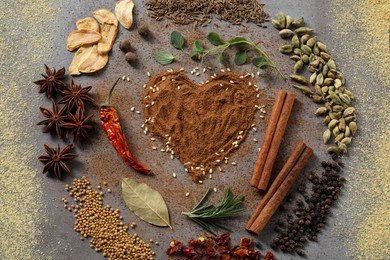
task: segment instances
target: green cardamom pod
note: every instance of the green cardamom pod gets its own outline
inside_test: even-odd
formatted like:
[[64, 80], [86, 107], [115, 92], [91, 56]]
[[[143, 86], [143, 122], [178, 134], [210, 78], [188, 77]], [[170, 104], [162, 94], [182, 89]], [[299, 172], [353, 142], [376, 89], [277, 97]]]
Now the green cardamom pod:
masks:
[[317, 75], [316, 80], [316, 84], [319, 84], [317, 85], [322, 86], [324, 81], [324, 79], [322, 73], [321, 73]]
[[322, 72], [323, 76], [326, 77], [328, 73], [329, 69], [326, 63], [323, 67]]
[[353, 138], [347, 137], [346, 137], [342, 139], [341, 142], [342, 143], [347, 145], [351, 143], [352, 139]]
[[331, 136], [331, 132], [328, 128], [323, 134], [323, 143], [325, 144], [330, 140]]
[[323, 80], [323, 85], [325, 86], [329, 86], [333, 84], [334, 80], [331, 78], [325, 78], [324, 82]]
[[292, 73], [289, 77], [296, 82], [297, 82], [304, 85], [309, 85], [309, 84], [308, 80], [304, 77], [299, 75], [293, 74]]
[[336, 104], [341, 105], [342, 103], [338, 95], [333, 91], [329, 90], [329, 96], [331, 100], [332, 98], [332, 101]]
[[338, 123], [340, 121], [336, 119], [333, 119], [329, 122], [328, 127], [328, 128], [332, 130]]
[[287, 29], [290, 28], [294, 20], [291, 16], [287, 15], [286, 18], [286, 27]]
[[332, 105], [328, 102], [326, 102], [325, 104], [325, 108], [326, 107], [328, 111], [332, 111]]
[[297, 55], [294, 55], [290, 57], [290, 59], [296, 61], [296, 62], [302, 59], [301, 58], [301, 57]]
[[311, 65], [309, 65], [308, 68], [309, 72], [312, 73], [317, 73], [318, 71], [319, 70]]
[[347, 148], [346, 144], [339, 142], [338, 145], [338, 147], [340, 151], [341, 152], [345, 154], [347, 154]]
[[342, 83], [340, 79], [335, 79], [334, 81], [334, 85], [336, 89], [340, 88], [342, 85]]
[[278, 17], [278, 18], [280, 25], [283, 29], [286, 28], [286, 16], [283, 12], [279, 12]]
[[316, 95], [312, 95], [311, 97], [313, 101], [313, 102], [318, 103], [323, 103], [324, 101], [324, 100], [321, 96], [314, 94]]
[[342, 118], [344, 117], [340, 118], [338, 128], [339, 126], [339, 128], [341, 132], [345, 132], [346, 128], [346, 123], [344, 118]]
[[343, 111], [343, 106], [338, 105], [334, 105], [332, 108], [332, 111], [337, 112]]
[[347, 123], [351, 123], [350, 122], [356, 121], [356, 117], [354, 113], [353, 115], [352, 115], [345, 117], [346, 124]]
[[320, 55], [325, 61], [327, 61], [333, 58], [329, 55], [329, 54], [325, 52], [321, 52]]
[[314, 30], [312, 28], [306, 27], [301, 27], [299, 28], [298, 28], [294, 31], [299, 35], [303, 35], [312, 33]]
[[302, 56], [302, 61], [306, 64], [310, 63], [309, 62], [309, 56], [305, 54]]
[[328, 111], [329, 110], [325, 107], [320, 107], [316, 110], [315, 114], [318, 116], [325, 115]]
[[329, 114], [329, 115], [331, 119], [335, 119], [337, 120], [341, 118], [342, 116], [342, 112], [332, 112], [330, 113]]
[[294, 54], [298, 55], [302, 55], [302, 50], [299, 48], [294, 48]]
[[299, 60], [299, 62], [298, 60], [294, 66], [294, 72], [297, 73], [301, 71], [303, 67], [304, 64], [302, 60]]
[[314, 67], [318, 67], [320, 63], [321, 62], [317, 59], [314, 60], [309, 64]]
[[339, 151], [338, 147], [334, 146], [331, 146], [327, 148], [327, 152], [331, 154], [339, 154], [340, 151]]
[[311, 84], [315, 84], [317, 75], [315, 71], [314, 73], [312, 73], [309, 79], [309, 81]]
[[279, 33], [279, 35], [283, 38], [289, 38], [293, 36], [294, 34], [294, 32], [292, 30], [288, 29], [282, 29]]
[[340, 131], [338, 126], [335, 126], [332, 131], [333, 134], [336, 138], [340, 133]]
[[310, 87], [306, 86], [297, 85], [293, 85], [293, 87], [298, 89], [302, 91], [304, 94], [308, 95], [312, 95], [314, 94]]
[[[335, 79], [336, 79], [336, 74], [332, 71], [329, 69], [330, 71], [328, 71], [327, 76], [328, 77]], [[329, 66], [327, 67], [329, 68]]]
[[353, 94], [348, 90], [346, 89], [345, 88], [344, 93], [347, 94], [351, 99], [352, 101], [354, 98]]
[[349, 125], [350, 130], [352, 135], [355, 136], [355, 135], [357, 131], [357, 126], [356, 122], [350, 122]]
[[349, 126], [346, 126], [345, 131], [345, 137], [350, 137], [351, 134]]
[[306, 44], [307, 40], [311, 37], [310, 36], [309, 34], [306, 34], [301, 37], [301, 42], [302, 44]]
[[314, 45], [312, 49], [313, 54], [315, 54], [317, 56], [321, 55], [320, 54], [320, 50], [317, 45]]
[[301, 45], [301, 49], [304, 54], [309, 55], [312, 53], [312, 50], [309, 46], [305, 45]]
[[292, 24], [294, 26], [298, 28], [299, 27], [303, 26], [304, 22], [304, 18], [302, 17], [300, 18], [299, 18], [293, 21]]
[[326, 45], [321, 42], [318, 41], [317, 44], [318, 48], [323, 52], [328, 53], [329, 52]]
[[330, 91], [335, 91], [335, 87], [333, 86], [328, 86]]
[[284, 45], [280, 47], [279, 46], [279, 51], [284, 54], [289, 54], [293, 51], [293, 47], [291, 45], [287, 44], [285, 45]]
[[342, 133], [338, 134], [335, 138], [335, 143], [337, 143], [342, 142], [340, 141], [344, 139], [344, 133]]
[[283, 29], [279, 21], [274, 19], [272, 19], [272, 24], [274, 27], [275, 28], [278, 30], [279, 30]]
[[320, 86], [316, 84], [314, 84], [314, 88], [317, 94], [323, 97], [324, 97], [324, 93], [322, 91]]
[[355, 108], [353, 107], [349, 107], [345, 109], [343, 113], [343, 116], [346, 117], [351, 115], [355, 113]]
[[323, 95], [326, 95], [329, 89], [328, 86], [323, 86], [325, 87], [321, 87], [321, 91], [325, 94]]
[[342, 102], [344, 102], [346, 104], [350, 104], [351, 100], [349, 96], [346, 94], [340, 93], [339, 96]]
[[311, 49], [313, 47], [316, 42], [316, 41], [315, 37], [313, 37], [309, 39], [306, 43], [306, 45], [310, 47]]
[[296, 35], [295, 35], [292, 37], [291, 44], [294, 48], [299, 48], [300, 46], [299, 37]]
[[328, 123], [332, 120], [331, 119], [329, 115], [325, 117], [323, 121], [324, 124], [330, 124]]
[[336, 65], [333, 59], [329, 59], [327, 64], [330, 70], [331, 69], [336, 70]]

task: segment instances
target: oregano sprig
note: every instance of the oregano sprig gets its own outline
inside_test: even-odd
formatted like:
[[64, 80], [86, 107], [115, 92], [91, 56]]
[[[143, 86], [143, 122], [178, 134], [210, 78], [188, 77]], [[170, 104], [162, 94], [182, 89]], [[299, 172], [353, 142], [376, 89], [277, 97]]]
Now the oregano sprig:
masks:
[[224, 194], [222, 199], [217, 206], [211, 205], [209, 201], [206, 199], [211, 189], [209, 188], [206, 192], [201, 199], [190, 212], [182, 212], [182, 214], [186, 215], [193, 221], [202, 227], [206, 230], [214, 235], [216, 235], [212, 230], [212, 228], [221, 228], [230, 231], [228, 227], [220, 223], [221, 219], [229, 217], [233, 217], [238, 216], [244, 209], [240, 206], [244, 200], [244, 196], [234, 195], [230, 187], [224, 190]]
[[255, 43], [243, 37], [238, 36], [224, 43], [221, 38], [218, 34], [214, 32], [210, 32], [207, 36], [207, 40], [216, 47], [209, 49], [203, 47], [203, 42], [200, 40], [196, 40], [193, 45], [192, 53], [190, 54], [191, 58], [198, 59], [202, 62], [206, 56], [212, 53], [219, 53], [219, 59], [222, 63], [224, 59], [223, 54], [225, 50], [232, 46], [240, 44], [248, 45], [250, 47], [246, 50], [242, 50], [237, 52], [235, 58], [235, 62], [237, 65], [241, 65], [245, 63], [248, 57], [247, 52], [252, 49], [260, 53], [263, 56], [253, 59], [252, 63], [259, 69], [268, 66], [276, 69], [279, 74], [284, 78], [285, 78], [281, 71], [277, 67], [267, 54]]
[[[160, 51], [159, 51], [154, 54], [154, 59], [155, 57], [156, 61], [163, 65], [171, 64], [175, 59], [176, 57], [168, 51], [164, 50]], [[171, 33], [170, 40], [173, 47], [179, 50], [184, 51], [184, 46], [185, 40], [181, 33], [177, 31], [174, 31]]]

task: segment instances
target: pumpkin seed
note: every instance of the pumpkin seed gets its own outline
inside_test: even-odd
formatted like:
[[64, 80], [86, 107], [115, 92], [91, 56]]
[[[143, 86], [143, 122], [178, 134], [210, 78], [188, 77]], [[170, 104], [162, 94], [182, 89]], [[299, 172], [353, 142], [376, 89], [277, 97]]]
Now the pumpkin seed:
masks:
[[323, 134], [323, 143], [325, 144], [330, 140], [331, 136], [331, 132], [328, 128]]

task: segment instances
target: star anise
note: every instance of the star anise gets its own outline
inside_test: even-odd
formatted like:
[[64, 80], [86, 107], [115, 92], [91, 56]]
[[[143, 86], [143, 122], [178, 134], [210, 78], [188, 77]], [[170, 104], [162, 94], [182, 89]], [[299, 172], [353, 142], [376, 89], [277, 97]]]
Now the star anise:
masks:
[[92, 118], [92, 114], [85, 117], [84, 116], [84, 111], [80, 108], [78, 108], [75, 114], [76, 115], [74, 115], [69, 112], [68, 113], [68, 122], [62, 124], [61, 126], [64, 128], [71, 129], [70, 133], [74, 135], [74, 142], [77, 142], [81, 136], [84, 139], [88, 139], [88, 135], [87, 130], [93, 128], [93, 126], [86, 123]]
[[73, 146], [72, 144], [65, 146], [61, 151], [60, 146], [59, 144], [55, 149], [46, 144], [44, 145], [47, 155], [43, 155], [38, 158], [41, 162], [45, 164], [43, 171], [43, 173], [48, 172], [53, 172], [56, 177], [61, 178], [61, 174], [63, 170], [67, 174], [71, 175], [71, 171], [70, 168], [64, 161], [70, 160], [76, 157], [77, 155], [69, 152]]
[[59, 109], [58, 108], [54, 100], [55, 99], [51, 99], [52, 105], [53, 110], [51, 111], [48, 109], [40, 107], [40, 109], [42, 113], [47, 119], [41, 121], [36, 125], [47, 125], [46, 129], [42, 132], [46, 133], [48, 132], [54, 127], [59, 138], [61, 138], [61, 126], [65, 121], [67, 119], [66, 112], [66, 107], [64, 106]]
[[84, 102], [92, 102], [94, 101], [88, 94], [92, 87], [88, 86], [83, 88], [81, 86], [74, 83], [73, 79], [72, 78], [70, 85], [70, 89], [66, 88], [60, 90], [65, 96], [58, 102], [61, 104], [66, 104], [68, 110], [72, 110], [75, 107], [80, 108], [84, 111]]
[[47, 97], [50, 98], [54, 95], [55, 92], [63, 89], [66, 88], [66, 84], [61, 80], [65, 79], [65, 69], [64, 67], [57, 71], [53, 68], [53, 70], [51, 70], [45, 63], [46, 73], [48, 75], [41, 74], [45, 78], [34, 82], [36, 84], [41, 86], [38, 93], [42, 93], [46, 92], [47, 93]]

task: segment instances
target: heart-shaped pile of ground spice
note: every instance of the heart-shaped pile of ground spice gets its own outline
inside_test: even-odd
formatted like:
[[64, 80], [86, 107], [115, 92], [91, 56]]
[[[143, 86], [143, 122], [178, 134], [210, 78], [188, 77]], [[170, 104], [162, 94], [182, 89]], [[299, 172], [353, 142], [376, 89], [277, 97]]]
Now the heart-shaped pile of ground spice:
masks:
[[161, 73], [149, 81], [145, 88], [142, 105], [146, 123], [145, 128], [163, 142], [165, 151], [176, 157], [184, 164], [186, 171], [190, 172], [196, 181], [204, 178], [214, 171], [218, 170], [218, 165], [225, 162], [225, 158], [233, 151], [238, 148], [239, 144], [243, 141], [252, 125], [257, 104], [256, 89], [252, 83], [250, 75], [243, 75], [232, 72], [222, 72], [213, 76], [202, 85], [195, 84], [182, 70]]

